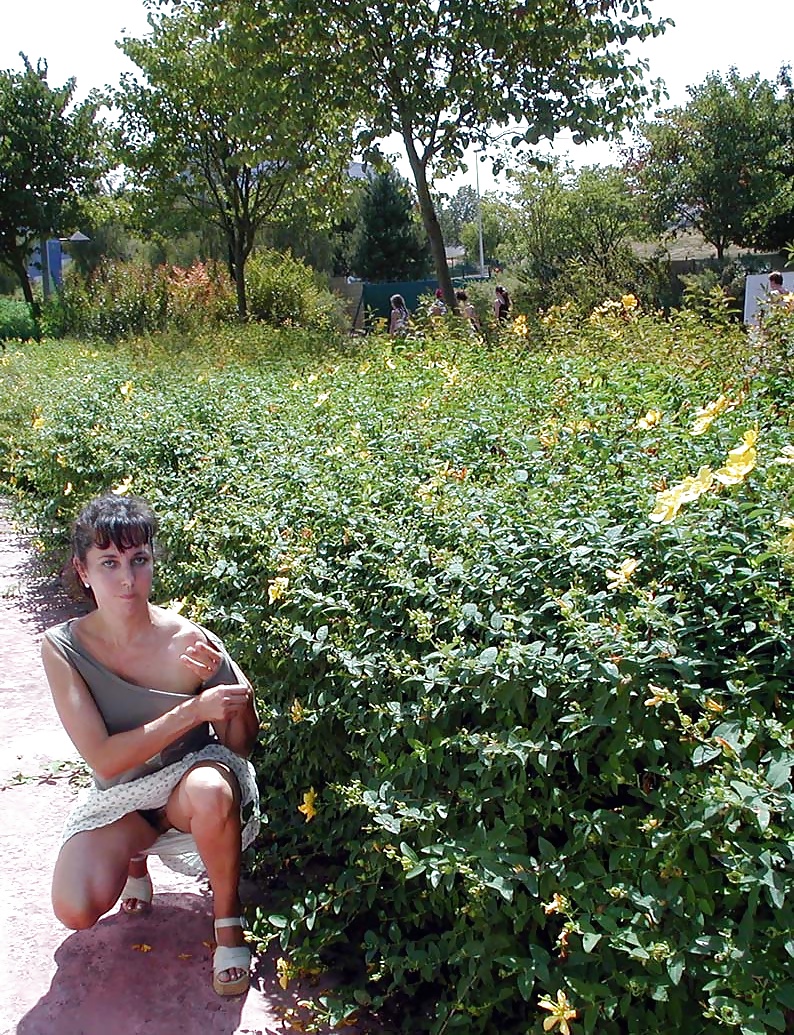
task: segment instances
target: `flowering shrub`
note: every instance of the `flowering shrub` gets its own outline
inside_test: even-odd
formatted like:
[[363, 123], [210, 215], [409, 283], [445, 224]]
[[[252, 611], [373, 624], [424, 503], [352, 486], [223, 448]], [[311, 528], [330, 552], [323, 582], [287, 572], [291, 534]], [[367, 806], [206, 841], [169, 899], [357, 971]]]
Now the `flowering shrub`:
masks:
[[[172, 330], [193, 333], [237, 319], [236, 294], [226, 268], [220, 264], [196, 262], [189, 268], [154, 266], [130, 262], [109, 262], [102, 265], [86, 280], [75, 270], [68, 270], [62, 290], [49, 306], [47, 329], [56, 336], [75, 335], [116, 341], [122, 338]], [[276, 325], [290, 325], [314, 330], [334, 331], [344, 325], [342, 302], [316, 282], [314, 273], [299, 260], [274, 252], [254, 254], [247, 264], [249, 311], [252, 318]]]
[[256, 756], [270, 822], [247, 866], [268, 891], [268, 906], [250, 916], [258, 939], [280, 941], [279, 982], [331, 965], [348, 983], [321, 1005], [334, 1023], [365, 1005], [407, 1032], [601, 1035], [786, 1031], [792, 1026], [794, 753], [791, 719], [794, 443], [789, 425], [790, 382], [768, 367], [748, 379], [754, 345], [735, 327], [716, 330], [689, 311], [667, 320], [622, 302], [598, 320], [561, 309], [510, 349], [487, 349], [463, 338], [394, 344], [375, 337], [355, 349], [293, 332], [242, 328], [205, 339], [188, 369], [143, 340], [117, 349], [46, 346], [8, 352], [0, 366], [2, 480], [53, 545], [63, 544], [68, 521], [84, 499], [105, 488], [147, 495], [160, 513], [166, 550], [156, 592], [225, 636], [258, 687], [263, 726]]

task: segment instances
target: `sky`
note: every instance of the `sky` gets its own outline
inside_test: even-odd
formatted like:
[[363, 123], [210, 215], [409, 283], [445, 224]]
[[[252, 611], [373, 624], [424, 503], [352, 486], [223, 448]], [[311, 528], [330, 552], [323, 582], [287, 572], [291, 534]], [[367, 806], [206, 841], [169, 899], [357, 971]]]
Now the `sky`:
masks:
[[[700, 84], [712, 72], [724, 75], [734, 65], [742, 77], [756, 73], [773, 80], [781, 65], [792, 62], [793, 26], [785, 3], [756, 8], [742, 0], [650, 0], [653, 17], [671, 17], [675, 23], [662, 37], [641, 44], [637, 52], [649, 62], [649, 79], [663, 78], [669, 97], [663, 107], [687, 104], [687, 86]], [[139, 37], [148, 31], [144, 0], [36, 0], [34, 7], [7, 1], [4, 5], [0, 38], [0, 68], [22, 70], [21, 51], [34, 63], [41, 57], [48, 62], [50, 84], [60, 85], [74, 76], [78, 101], [92, 89], [117, 84], [122, 72], [135, 69], [114, 44], [125, 35]], [[574, 146], [569, 135], [560, 135], [551, 150], [576, 165], [617, 163], [617, 152], [604, 143]], [[475, 186], [474, 165], [470, 160], [469, 169], [436, 186], [451, 193], [464, 184]], [[504, 189], [504, 179], [493, 178], [487, 163], [479, 167], [479, 185], [482, 192]], [[407, 161], [398, 157], [397, 166], [404, 175], [409, 176]], [[388, 140], [384, 150], [397, 152], [400, 141]]]

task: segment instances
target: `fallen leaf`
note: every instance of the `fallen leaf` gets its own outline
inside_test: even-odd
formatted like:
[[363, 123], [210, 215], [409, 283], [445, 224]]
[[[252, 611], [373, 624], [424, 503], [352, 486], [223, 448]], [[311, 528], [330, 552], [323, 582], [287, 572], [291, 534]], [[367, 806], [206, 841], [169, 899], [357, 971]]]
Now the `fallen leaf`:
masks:
[[132, 945], [132, 949], [139, 952], [143, 953], [147, 953], [152, 951], [152, 946], [144, 943], [138, 943]]
[[192, 954], [186, 953], [182, 953], [177, 956], [181, 960], [187, 960], [192, 958]]

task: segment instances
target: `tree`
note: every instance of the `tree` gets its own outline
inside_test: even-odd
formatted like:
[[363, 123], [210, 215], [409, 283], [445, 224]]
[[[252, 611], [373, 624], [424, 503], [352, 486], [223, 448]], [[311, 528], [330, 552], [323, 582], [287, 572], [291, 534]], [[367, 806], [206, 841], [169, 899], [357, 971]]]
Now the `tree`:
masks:
[[450, 306], [455, 301], [432, 190], [433, 175], [448, 175], [463, 166], [464, 151], [470, 146], [488, 147], [506, 128], [519, 124], [513, 132], [515, 143], [535, 144], [565, 128], [573, 129], [575, 141], [613, 135], [649, 94], [641, 78], [647, 64], [630, 56], [626, 44], [664, 32], [667, 20], [651, 21], [647, 2], [628, 4], [621, 0], [525, 0], [409, 0], [257, 0], [244, 0], [250, 23], [279, 14], [304, 41], [306, 62], [319, 61], [330, 85], [346, 94], [352, 112], [361, 116], [357, 142], [364, 149], [396, 132], [400, 135], [407, 154], [438, 278]]
[[292, 203], [312, 205], [317, 223], [326, 219], [346, 182], [341, 174], [351, 149], [345, 126], [348, 115], [342, 95], [332, 99], [315, 87], [322, 83], [320, 67], [304, 70], [301, 40], [263, 12], [255, 35], [240, 31], [236, 3], [180, 8], [174, 15], [150, 15], [151, 33], [144, 40], [124, 39], [122, 49], [142, 70], [144, 81], [126, 74], [115, 99], [121, 111], [122, 157], [141, 198], [141, 207], [168, 211], [181, 201], [221, 229], [226, 242], [230, 275], [235, 282], [239, 317], [246, 316], [245, 264], [261, 227], [287, 218]]
[[476, 222], [478, 215], [478, 202], [477, 193], [474, 188], [464, 185], [459, 188], [446, 205], [440, 205], [438, 209], [438, 218], [442, 227], [445, 244], [463, 244], [461, 237], [462, 228], [467, 224]]
[[732, 67], [724, 80], [718, 74], [710, 74], [701, 85], [688, 87], [690, 99], [686, 106], [668, 109], [655, 121], [644, 124], [629, 160], [630, 173], [643, 195], [649, 221], [655, 232], [675, 234], [683, 229], [695, 228], [716, 250], [721, 259], [728, 244], [752, 245], [763, 241], [765, 227], [794, 206], [791, 177], [784, 169], [788, 130], [774, 84], [755, 75], [742, 79]]
[[504, 215], [505, 205], [492, 196], [486, 195], [481, 200], [481, 213], [475, 211], [473, 219], [463, 224], [459, 235], [460, 243], [465, 247], [467, 263], [479, 267], [480, 255], [480, 216], [482, 231], [483, 257], [486, 264], [491, 265], [501, 260], [501, 246], [504, 235], [505, 220]]
[[96, 120], [100, 99], [95, 93], [82, 104], [71, 107], [76, 82], [72, 78], [62, 87], [51, 87], [47, 81], [47, 63], [40, 59], [35, 68], [23, 53], [24, 72], [0, 71], [0, 262], [10, 270], [21, 285], [25, 299], [36, 310], [33, 294], [27, 271], [28, 259], [33, 243], [54, 235], [61, 235], [77, 228], [81, 202], [96, 191], [104, 169], [102, 154], [103, 128]]
[[573, 251], [578, 258], [608, 271], [618, 257], [626, 252], [631, 242], [640, 240], [647, 236], [647, 227], [642, 218], [639, 201], [631, 189], [622, 170], [611, 166], [587, 166], [580, 169], [566, 189], [566, 207], [567, 235]]
[[506, 257], [512, 269], [526, 281], [529, 291], [542, 306], [561, 297], [575, 294], [584, 305], [594, 304], [613, 290], [633, 290], [638, 271], [638, 262], [631, 247], [632, 243], [646, 236], [647, 230], [641, 218], [639, 203], [630, 188], [623, 171], [614, 167], [589, 166], [576, 171], [557, 162], [540, 169], [528, 164], [511, 172], [515, 190], [503, 212]]
[[358, 225], [354, 233], [351, 252], [352, 267], [358, 275], [372, 281], [393, 281], [421, 279], [427, 275], [432, 265], [428, 247], [422, 230], [413, 217], [413, 203], [408, 182], [392, 169], [379, 174], [367, 185], [361, 200]]
[[520, 271], [526, 279], [538, 281], [542, 285], [550, 284], [572, 255], [572, 245], [568, 231], [568, 203], [564, 170], [557, 161], [537, 167], [529, 161], [508, 173], [515, 189], [505, 213], [505, 257], [509, 265]]

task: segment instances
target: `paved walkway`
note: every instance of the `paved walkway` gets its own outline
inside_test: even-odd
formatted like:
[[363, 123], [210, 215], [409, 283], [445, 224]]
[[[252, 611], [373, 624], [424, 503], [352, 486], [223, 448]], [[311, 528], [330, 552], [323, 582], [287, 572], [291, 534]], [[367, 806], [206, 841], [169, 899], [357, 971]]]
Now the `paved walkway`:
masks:
[[57, 581], [40, 576], [29, 542], [13, 530], [7, 509], [0, 503], [0, 710], [0, 928], [1, 958], [0, 1035], [263, 1035], [302, 1030], [285, 1022], [285, 1014], [307, 990], [295, 985], [284, 993], [275, 981], [274, 951], [255, 963], [252, 988], [246, 997], [220, 999], [211, 988], [211, 915], [206, 890], [199, 881], [174, 874], [152, 860], [156, 905], [148, 917], [132, 917], [112, 911], [89, 931], [69, 932], [55, 919], [50, 909], [49, 882], [63, 821], [79, 789], [73, 781], [79, 772], [76, 753], [53, 709], [39, 657], [41, 634], [48, 626], [80, 612], [62, 595]]

